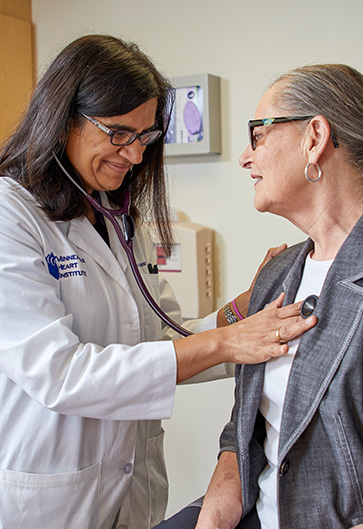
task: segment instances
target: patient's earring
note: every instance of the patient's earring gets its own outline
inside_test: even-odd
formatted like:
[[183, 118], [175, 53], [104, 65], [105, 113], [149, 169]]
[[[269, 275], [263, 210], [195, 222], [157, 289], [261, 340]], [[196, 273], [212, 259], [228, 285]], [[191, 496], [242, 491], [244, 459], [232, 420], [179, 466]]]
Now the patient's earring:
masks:
[[309, 166], [312, 165], [310, 162], [306, 165], [305, 170], [305, 177], [309, 183], [314, 183], [318, 181], [319, 181], [322, 175], [322, 172], [317, 162], [316, 165], [315, 163], [318, 173], [317, 179], [313, 180], [310, 178], [309, 179], [308, 170]]

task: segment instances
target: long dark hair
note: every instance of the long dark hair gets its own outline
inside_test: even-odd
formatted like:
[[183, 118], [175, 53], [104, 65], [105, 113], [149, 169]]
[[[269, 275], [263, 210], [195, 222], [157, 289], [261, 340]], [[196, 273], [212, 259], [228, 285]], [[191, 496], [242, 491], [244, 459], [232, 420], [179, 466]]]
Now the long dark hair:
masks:
[[[172, 104], [173, 92], [169, 83], [157, 70], [149, 58], [133, 43], [127, 43], [120, 39], [105, 35], [86, 35], [72, 42], [56, 57], [36, 87], [27, 112], [17, 129], [3, 149], [0, 156], [0, 174], [9, 176], [18, 181], [34, 195], [50, 220], [70, 220], [87, 214], [87, 206], [83, 196], [64, 175], [54, 160], [53, 151], [64, 160], [66, 144], [70, 130], [84, 119], [79, 113], [103, 117], [126, 114], [150, 99], [157, 97], [156, 126], [165, 133]], [[141, 163], [137, 165], [127, 174], [121, 187], [109, 193], [112, 204], [121, 205], [125, 189], [129, 189], [131, 193], [131, 211], [136, 221], [148, 213], [156, 225], [160, 241], [169, 254], [172, 241], [169, 210], [164, 169], [164, 145], [163, 136], [156, 143], [147, 147]]]

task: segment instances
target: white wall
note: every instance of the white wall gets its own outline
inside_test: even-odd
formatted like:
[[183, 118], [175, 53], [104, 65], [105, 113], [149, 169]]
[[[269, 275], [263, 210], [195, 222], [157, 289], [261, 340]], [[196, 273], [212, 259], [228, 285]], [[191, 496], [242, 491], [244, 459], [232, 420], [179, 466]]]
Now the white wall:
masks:
[[[238, 159], [247, 142], [247, 120], [254, 116], [255, 107], [265, 87], [276, 75], [296, 66], [317, 62], [345, 62], [363, 71], [362, 36], [363, 4], [361, 0], [261, 0], [257, 2], [250, 0], [184, 0], [178, 3], [174, 0], [32, 0], [38, 66], [41, 71], [51, 58], [68, 42], [84, 33], [108, 33], [138, 42], [151, 57], [162, 72], [170, 77], [210, 72], [222, 78], [222, 130], [223, 152], [220, 156], [168, 162], [173, 207], [184, 214], [188, 220], [206, 225], [214, 229], [216, 234], [217, 307], [247, 287], [267, 248], [285, 242], [292, 244], [305, 236], [283, 219], [257, 213], [253, 206], [254, 189], [249, 174], [238, 166]], [[166, 451], [170, 482], [169, 514], [204, 492], [215, 463], [220, 429], [228, 419], [233, 398], [233, 381], [222, 381], [205, 385], [178, 388], [173, 419], [164, 423], [167, 431]]]

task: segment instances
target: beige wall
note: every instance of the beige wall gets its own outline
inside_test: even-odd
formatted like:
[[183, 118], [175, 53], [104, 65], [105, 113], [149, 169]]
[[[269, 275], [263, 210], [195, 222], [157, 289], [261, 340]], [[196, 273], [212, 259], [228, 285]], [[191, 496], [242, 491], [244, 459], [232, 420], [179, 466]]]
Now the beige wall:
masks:
[[[361, 0], [261, 0], [257, 2], [250, 0], [184, 0], [180, 2], [165, 0], [140, 0], [136, 2], [116, 0], [33, 0], [33, 21], [35, 25], [38, 66], [44, 68], [50, 56], [75, 37], [88, 32], [110, 33], [134, 40], [141, 44], [165, 74], [172, 77], [192, 74], [211, 73], [222, 77], [222, 133], [223, 151], [221, 156], [174, 161], [168, 164], [173, 207], [184, 214], [188, 220], [209, 226], [216, 231], [216, 269], [218, 273], [217, 307], [247, 287], [268, 246], [299, 241], [305, 236], [283, 219], [257, 213], [253, 206], [254, 192], [249, 173], [238, 166], [238, 159], [247, 142], [247, 120], [254, 116], [255, 107], [264, 88], [277, 74], [299, 65], [316, 62], [345, 62], [363, 71], [362, 35], [363, 4]], [[233, 396], [233, 381], [178, 388], [173, 420], [164, 422], [167, 432], [166, 450], [171, 484], [169, 513], [203, 493], [215, 464], [220, 427], [228, 420]]]

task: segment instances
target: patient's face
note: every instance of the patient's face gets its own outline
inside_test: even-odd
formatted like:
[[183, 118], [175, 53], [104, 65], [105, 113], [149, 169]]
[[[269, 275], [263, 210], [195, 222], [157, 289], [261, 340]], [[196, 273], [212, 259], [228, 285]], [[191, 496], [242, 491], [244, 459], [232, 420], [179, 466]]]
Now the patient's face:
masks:
[[[249, 145], [240, 158], [240, 164], [243, 168], [250, 169], [255, 189], [255, 206], [258, 211], [264, 212], [268, 211], [290, 219], [292, 215], [306, 207], [306, 201], [311, 191], [306, 184], [308, 184], [304, 176], [304, 168], [308, 161], [304, 146], [304, 128], [307, 123], [297, 122], [287, 122], [258, 127], [254, 129], [256, 144], [255, 151]], [[276, 107], [272, 101], [274, 93], [278, 88], [278, 83], [263, 95], [256, 109], [255, 119], [286, 116], [292, 114]]]

